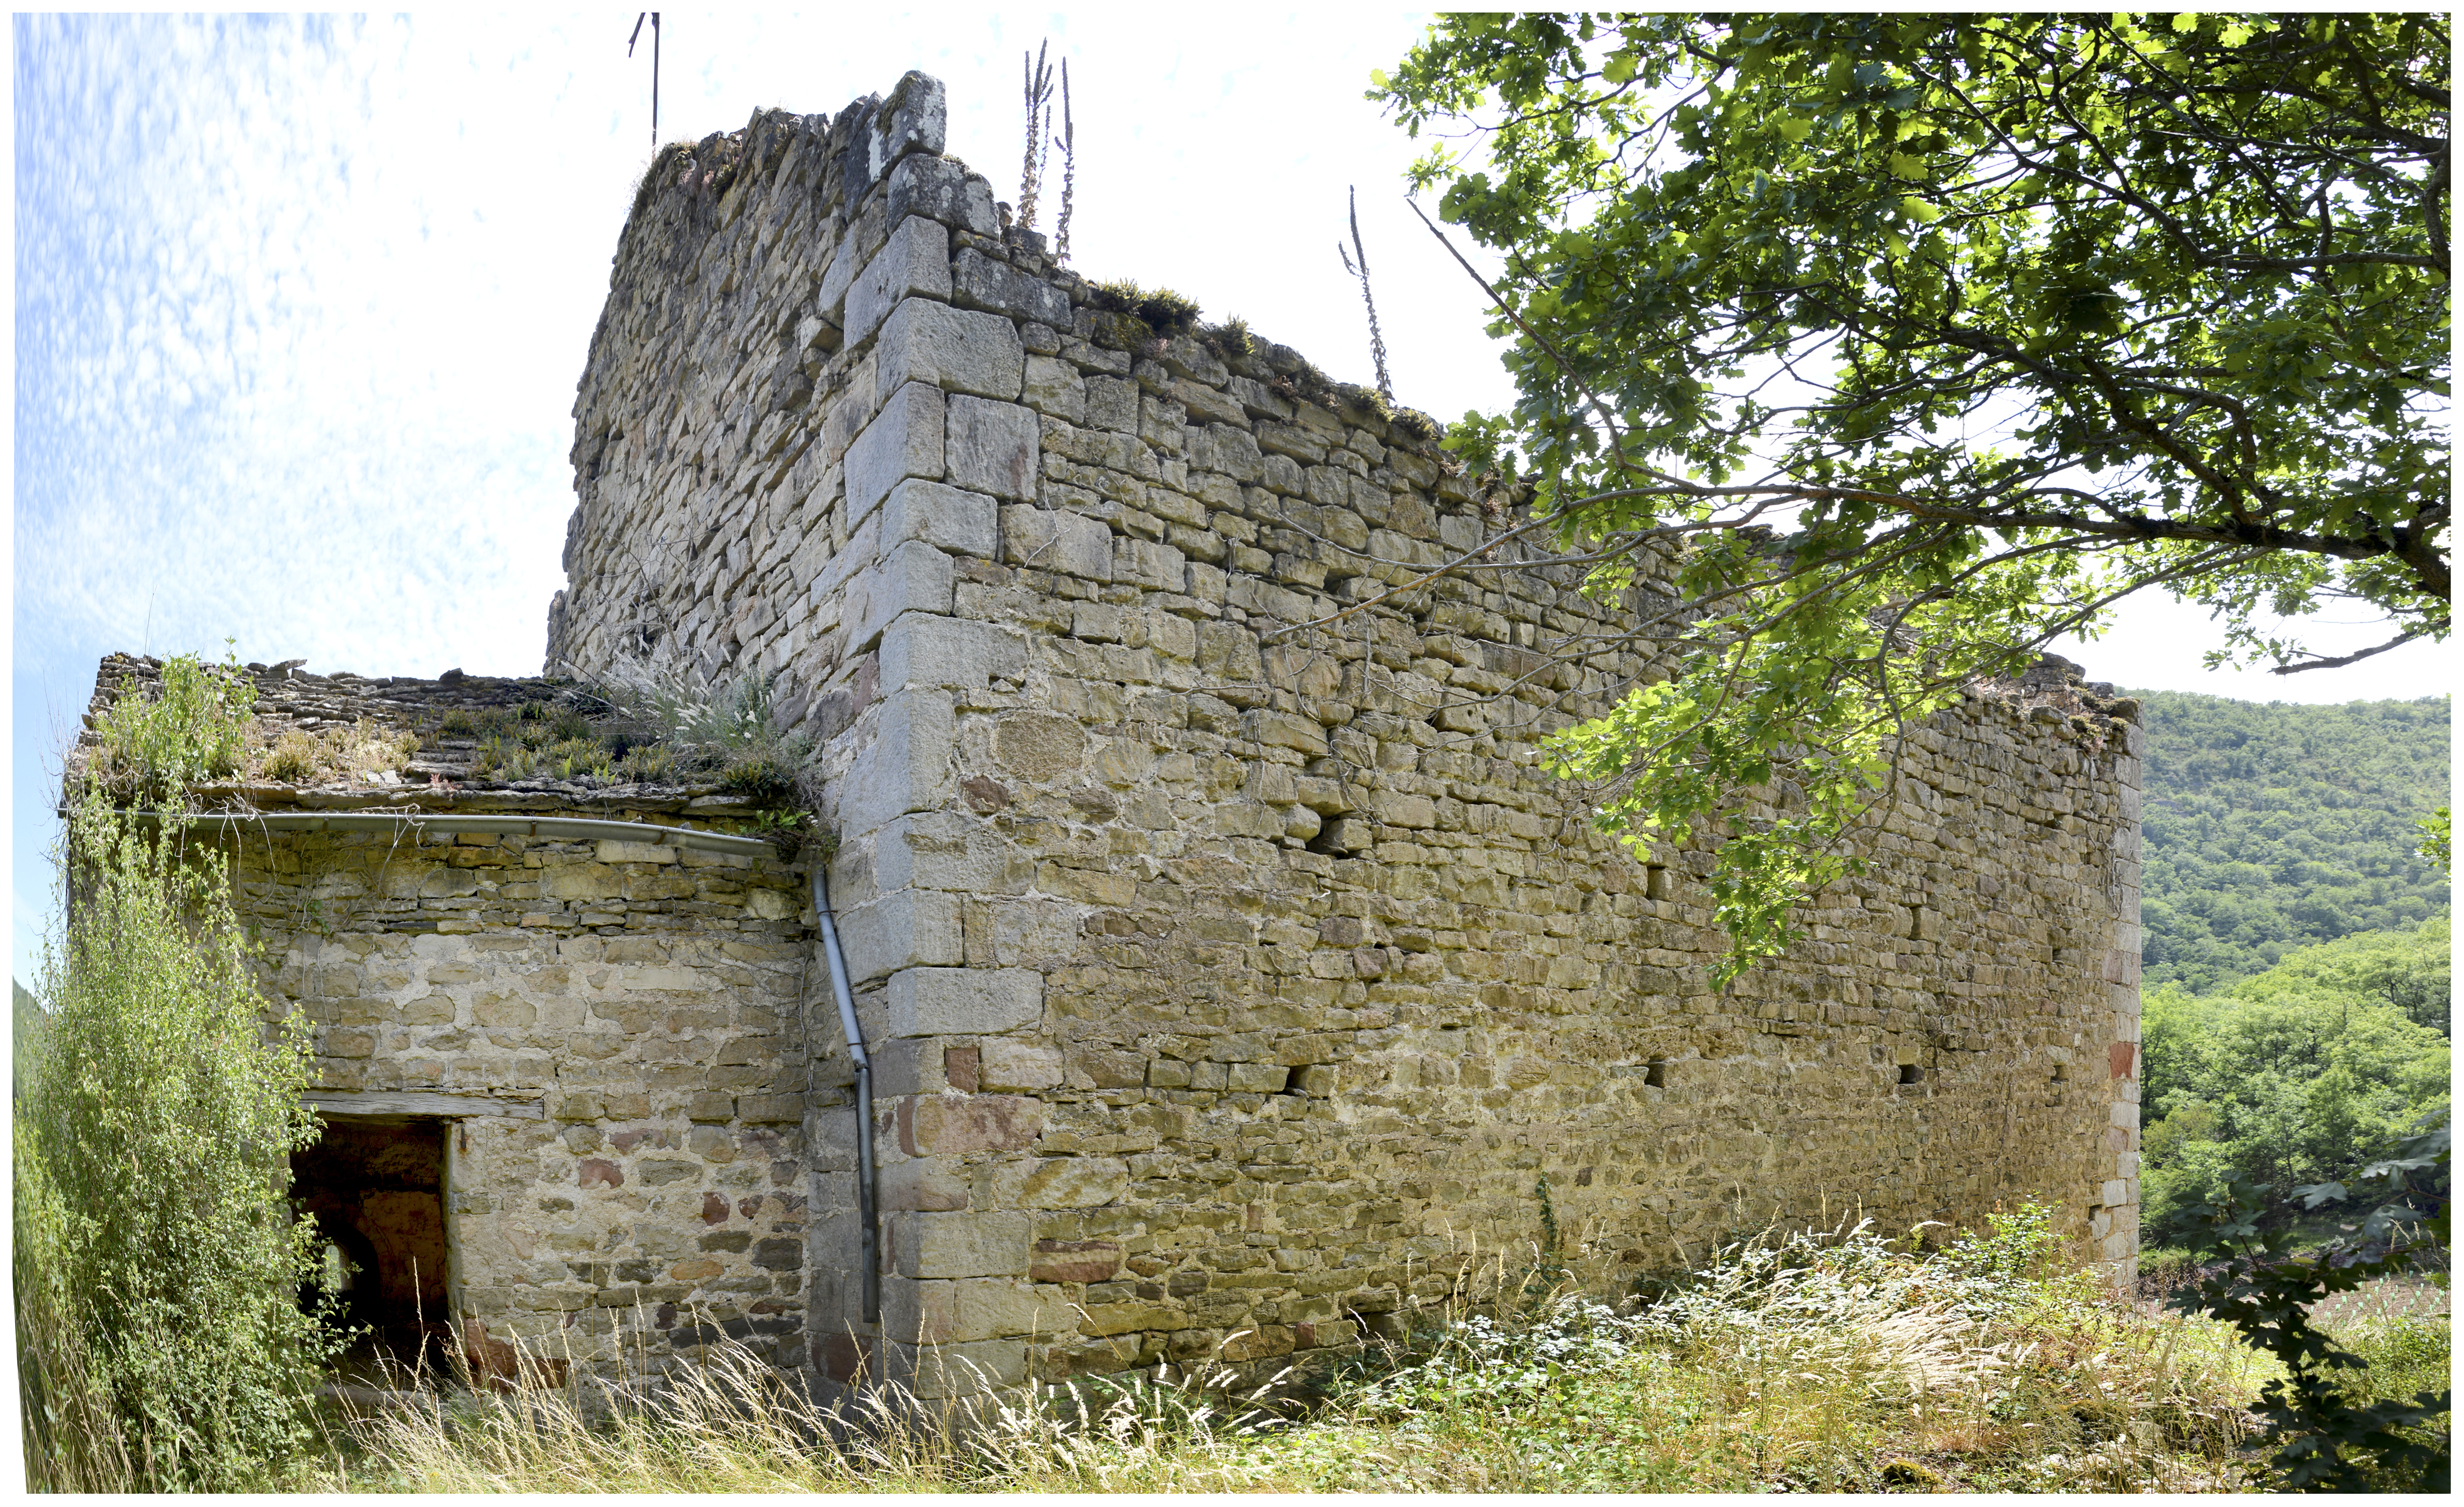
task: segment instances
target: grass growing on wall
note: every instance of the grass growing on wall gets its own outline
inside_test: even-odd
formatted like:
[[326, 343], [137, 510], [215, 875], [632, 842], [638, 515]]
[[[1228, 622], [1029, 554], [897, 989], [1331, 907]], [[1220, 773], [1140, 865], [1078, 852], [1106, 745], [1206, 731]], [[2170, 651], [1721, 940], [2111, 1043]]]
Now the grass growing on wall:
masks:
[[[1202, 1374], [1081, 1382], [1073, 1394], [990, 1404], [968, 1429], [949, 1430], [935, 1406], [892, 1397], [834, 1413], [798, 1398], [745, 1351], [722, 1346], [708, 1365], [678, 1369], [663, 1401], [594, 1424], [570, 1396], [459, 1397], [444, 1406], [362, 1421], [322, 1484], [331, 1489], [455, 1491], [2266, 1491], [2271, 1481], [2245, 1411], [2272, 1366], [2222, 1326], [2118, 1300], [2057, 1258], [2043, 1211], [2022, 1211], [1932, 1255], [1904, 1256], [1864, 1230], [1736, 1246], [1648, 1303], [1602, 1301], [1492, 1263], [1485, 1304], [1456, 1300], [1422, 1313], [1409, 1341], [1376, 1348], [1295, 1403], [1205, 1387]], [[2359, 1321], [2349, 1337], [2372, 1362], [2356, 1390], [2400, 1393], [2447, 1361], [2446, 1321], [2409, 1317]]]

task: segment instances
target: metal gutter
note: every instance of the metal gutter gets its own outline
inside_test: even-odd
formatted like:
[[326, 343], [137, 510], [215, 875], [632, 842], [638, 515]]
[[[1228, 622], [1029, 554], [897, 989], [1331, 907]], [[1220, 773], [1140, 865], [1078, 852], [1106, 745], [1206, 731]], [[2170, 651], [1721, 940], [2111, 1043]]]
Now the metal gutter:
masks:
[[[511, 835], [581, 841], [618, 841], [685, 847], [745, 857], [777, 856], [777, 845], [763, 838], [644, 823], [571, 818], [535, 817], [513, 814], [439, 814], [375, 812], [299, 813], [168, 813], [172, 819], [194, 823], [309, 832], [425, 832]], [[165, 813], [140, 810], [123, 813], [140, 819], [165, 819]]]
[[871, 1067], [852, 999], [847, 972], [827, 896], [825, 861], [817, 854], [810, 862], [811, 893], [834, 994], [856, 1074], [857, 1142], [859, 1158], [858, 1187], [864, 1320], [877, 1325], [880, 1319], [880, 1286]]

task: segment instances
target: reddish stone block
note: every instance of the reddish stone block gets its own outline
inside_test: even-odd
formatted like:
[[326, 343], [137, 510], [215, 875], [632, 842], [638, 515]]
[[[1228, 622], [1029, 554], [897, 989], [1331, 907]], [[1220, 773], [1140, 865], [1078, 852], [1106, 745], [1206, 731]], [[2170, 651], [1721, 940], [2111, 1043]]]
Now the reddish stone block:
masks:
[[1029, 1277], [1036, 1282], [1073, 1283], [1107, 1281], [1118, 1273], [1122, 1263], [1122, 1248], [1115, 1242], [1101, 1240], [1045, 1240], [1036, 1241], [1030, 1260]]
[[594, 1158], [584, 1160], [580, 1164], [578, 1178], [580, 1187], [586, 1189], [597, 1187], [614, 1188], [621, 1187], [625, 1180], [623, 1170], [615, 1164], [607, 1160]]

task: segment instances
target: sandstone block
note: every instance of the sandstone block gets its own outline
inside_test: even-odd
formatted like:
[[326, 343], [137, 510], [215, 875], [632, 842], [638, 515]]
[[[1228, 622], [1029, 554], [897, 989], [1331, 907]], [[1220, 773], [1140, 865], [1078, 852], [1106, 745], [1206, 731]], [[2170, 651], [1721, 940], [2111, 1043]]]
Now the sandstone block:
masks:
[[942, 1212], [965, 1210], [970, 1203], [967, 1182], [950, 1164], [929, 1157], [900, 1161], [882, 1168], [878, 1173], [881, 1208], [887, 1211], [918, 1211]]
[[904, 383], [922, 382], [953, 392], [1014, 403], [1023, 391], [1024, 350], [1013, 323], [999, 315], [958, 309], [927, 299], [913, 297], [901, 303], [882, 325], [875, 355], [876, 388], [892, 390]]
[[1139, 408], [1139, 391], [1134, 382], [1111, 377], [1089, 377], [1086, 382], [1085, 423], [1094, 428], [1134, 435], [1138, 430]]
[[892, 1269], [900, 1276], [914, 1278], [1024, 1276], [1027, 1268], [1033, 1216], [1023, 1212], [901, 1212], [888, 1218]]
[[894, 389], [891, 398], [850, 446], [844, 464], [850, 527], [863, 520], [898, 484], [913, 476], [937, 481], [943, 474], [947, 402], [939, 387], [928, 382], [910, 382]]
[[1018, 1150], [1031, 1146], [1044, 1132], [1044, 1110], [1041, 1102], [1024, 1096], [1000, 1095], [926, 1094], [902, 1100], [894, 1116], [899, 1147], [911, 1156], [955, 1156], [979, 1152]]
[[1001, 508], [1001, 521], [1005, 557], [1011, 564], [1106, 582], [1112, 579], [1112, 535], [1111, 530], [1095, 518], [1063, 510], [1043, 510], [1026, 504]]
[[885, 244], [852, 283], [846, 294], [844, 333], [847, 343], [854, 344], [869, 338], [896, 306], [913, 295], [948, 301], [953, 292], [947, 229], [937, 222], [917, 216], [899, 221]]
[[878, 182], [885, 172], [913, 153], [937, 159], [946, 147], [947, 119], [945, 89], [941, 81], [918, 71], [910, 70], [890, 90], [867, 132], [868, 181]]
[[991, 1389], [1023, 1386], [1026, 1378], [1026, 1341], [1003, 1339], [918, 1347], [893, 1343], [893, 1366], [916, 1399], [930, 1401], [975, 1396]]
[[1122, 1159], [1107, 1157], [1062, 1157], [1036, 1161], [1020, 1187], [1019, 1202], [1035, 1209], [1070, 1209], [1098, 1207], [1114, 1201], [1127, 1190], [1129, 1179], [1127, 1165]]
[[891, 552], [873, 570], [850, 583], [844, 612], [844, 641], [852, 653], [870, 649], [890, 624], [910, 612], [947, 616], [954, 606], [955, 572], [950, 557], [928, 544], [911, 541]]
[[955, 712], [947, 696], [926, 692], [890, 695], [861, 756], [842, 783], [835, 825], [847, 838], [872, 832], [903, 814], [946, 803], [955, 788], [954, 753], [956, 727]]
[[1132, 537], [1114, 539], [1112, 578], [1117, 582], [1136, 584], [1147, 589], [1180, 592], [1186, 583], [1186, 558], [1182, 552], [1171, 546]]
[[1086, 423], [1087, 397], [1085, 383], [1069, 361], [1032, 354], [1026, 359], [1022, 401], [1039, 412], [1067, 421], [1074, 425]]
[[999, 547], [998, 505], [992, 497], [927, 480], [910, 478], [893, 485], [884, 503], [878, 549], [886, 553], [910, 540], [924, 542], [953, 554], [991, 557]]
[[1026, 969], [981, 969], [917, 967], [891, 975], [884, 1001], [890, 1035], [898, 1036], [962, 1035], [996, 1035], [1036, 1023], [1043, 1012], [1044, 976]]
[[945, 450], [946, 474], [953, 484], [1006, 499], [1030, 499], [1035, 495], [1040, 466], [1041, 422], [1034, 409], [1013, 403], [997, 403], [961, 395], [949, 401]]
[[982, 1088], [989, 1091], [1034, 1091], [1058, 1086], [1063, 1079], [1062, 1054], [1056, 1049], [1005, 1039], [984, 1042], [979, 1060], [979, 1080]]
[[1070, 308], [1066, 295], [1040, 279], [997, 260], [971, 247], [959, 252], [953, 273], [955, 301], [967, 307], [988, 310], [1059, 328], [1070, 324]]
[[959, 895], [943, 891], [901, 889], [841, 912], [836, 920], [850, 981], [859, 984], [912, 969], [964, 964]]
[[1279, 1093], [1285, 1088], [1289, 1069], [1280, 1065], [1263, 1062], [1237, 1062], [1230, 1064], [1228, 1087], [1234, 1092]]
[[1254, 437], [1246, 429], [1217, 422], [1199, 433], [1189, 454], [1193, 469], [1221, 472], [1239, 481], [1254, 483], [1262, 479], [1264, 459]]
[[1029, 1276], [1034, 1281], [1052, 1283], [1084, 1283], [1108, 1281], [1120, 1271], [1123, 1259], [1123, 1248], [1114, 1241], [1096, 1239], [1078, 1240], [1044, 1239], [1036, 1241], [1030, 1256]]
[[1023, 710], [1007, 713], [995, 724], [992, 739], [992, 754], [1002, 772], [1028, 785], [1048, 785], [1072, 775], [1081, 766], [1089, 743], [1084, 730], [1075, 718], [1041, 711]]
[[596, 851], [599, 861], [604, 863], [671, 863], [677, 862], [677, 849], [673, 846], [620, 841], [606, 840], [597, 842]]
[[880, 683], [883, 691], [942, 688], [982, 689], [994, 678], [1023, 679], [1026, 662], [1024, 646], [1017, 633], [981, 621], [936, 616], [916, 611], [895, 619], [881, 638]]
[[886, 211], [892, 222], [911, 215], [919, 215], [981, 235], [998, 235], [999, 226], [990, 183], [955, 161], [937, 156], [917, 154], [904, 157], [890, 171]]

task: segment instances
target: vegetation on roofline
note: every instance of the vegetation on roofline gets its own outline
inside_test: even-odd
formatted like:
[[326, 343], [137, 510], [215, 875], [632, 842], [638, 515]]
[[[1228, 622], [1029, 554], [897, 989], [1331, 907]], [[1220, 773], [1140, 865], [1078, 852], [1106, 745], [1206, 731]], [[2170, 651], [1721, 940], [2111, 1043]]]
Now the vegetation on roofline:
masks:
[[228, 648], [222, 665], [209, 665], [194, 654], [166, 657], [151, 686], [124, 673], [113, 701], [93, 722], [98, 744], [79, 771], [82, 782], [121, 803], [168, 805], [184, 800], [197, 785], [217, 781], [267, 781], [296, 785], [399, 775], [421, 746], [417, 734], [359, 719], [349, 726], [277, 731], [269, 740], [266, 728], [254, 715], [257, 685]]

